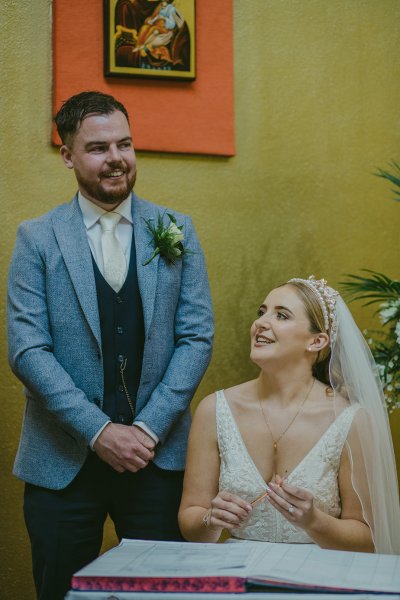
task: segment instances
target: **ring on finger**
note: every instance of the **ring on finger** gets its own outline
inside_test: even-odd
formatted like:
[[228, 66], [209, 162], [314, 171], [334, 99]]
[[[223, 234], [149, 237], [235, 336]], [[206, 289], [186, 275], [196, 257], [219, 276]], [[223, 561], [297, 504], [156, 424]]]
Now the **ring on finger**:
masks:
[[295, 509], [293, 505], [289, 504], [287, 510], [291, 515], [293, 513]]
[[207, 510], [202, 519], [202, 521], [205, 527], [207, 528], [211, 528], [212, 511], [212, 507]]

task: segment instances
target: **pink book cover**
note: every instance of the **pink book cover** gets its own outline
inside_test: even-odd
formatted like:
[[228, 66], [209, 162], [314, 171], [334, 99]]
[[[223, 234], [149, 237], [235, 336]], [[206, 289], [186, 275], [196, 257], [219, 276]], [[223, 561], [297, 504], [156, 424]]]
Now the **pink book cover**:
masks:
[[242, 593], [246, 591], [246, 582], [245, 578], [220, 576], [206, 577], [128, 577], [75, 575], [72, 580], [72, 589], [82, 591], [125, 591], [136, 592], [140, 591], [151, 592], [200, 592], [204, 593], [208, 592], [219, 593]]

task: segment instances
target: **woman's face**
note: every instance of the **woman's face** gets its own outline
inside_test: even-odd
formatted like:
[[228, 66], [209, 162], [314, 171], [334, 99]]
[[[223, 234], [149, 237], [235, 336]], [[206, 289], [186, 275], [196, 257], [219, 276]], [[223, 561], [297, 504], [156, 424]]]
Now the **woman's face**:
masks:
[[258, 317], [254, 322], [251, 328], [251, 351], [250, 356], [253, 361], [260, 366], [267, 361], [278, 360], [289, 363], [297, 362], [307, 354], [308, 348], [313, 341], [315, 336], [310, 330], [310, 323], [301, 299], [293, 287], [289, 284], [275, 289], [270, 292], [260, 307], [258, 313]]

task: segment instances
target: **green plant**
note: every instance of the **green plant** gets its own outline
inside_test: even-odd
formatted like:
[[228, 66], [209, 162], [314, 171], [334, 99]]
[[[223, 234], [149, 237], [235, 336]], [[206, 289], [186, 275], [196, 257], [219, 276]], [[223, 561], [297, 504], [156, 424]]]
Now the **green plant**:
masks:
[[397, 201], [400, 201], [400, 165], [393, 160], [390, 164], [394, 172], [386, 171], [378, 168], [375, 174], [376, 176], [381, 177], [389, 181], [399, 189], [392, 189], [395, 195], [394, 199]]
[[[365, 331], [366, 336], [377, 365], [383, 387], [386, 404], [389, 413], [400, 407], [400, 281], [390, 278], [382, 273], [366, 269], [361, 270], [368, 275], [346, 274], [347, 280], [340, 282], [345, 294], [351, 300], [364, 300], [364, 306], [379, 304], [379, 308], [375, 312], [379, 317], [382, 324], [382, 329]], [[400, 166], [392, 160], [391, 166], [395, 173], [378, 169], [375, 174], [391, 182], [398, 189], [392, 189], [395, 195], [395, 200], [400, 202]]]
[[375, 314], [377, 313], [383, 326], [381, 330], [369, 330], [364, 332], [376, 362], [383, 387], [386, 404], [389, 412], [400, 407], [400, 281], [393, 280], [381, 273], [365, 269], [362, 271], [371, 275], [366, 276], [347, 274], [348, 280], [341, 283], [345, 293], [351, 300], [366, 300], [363, 305], [365, 306], [378, 303], [379, 307]]

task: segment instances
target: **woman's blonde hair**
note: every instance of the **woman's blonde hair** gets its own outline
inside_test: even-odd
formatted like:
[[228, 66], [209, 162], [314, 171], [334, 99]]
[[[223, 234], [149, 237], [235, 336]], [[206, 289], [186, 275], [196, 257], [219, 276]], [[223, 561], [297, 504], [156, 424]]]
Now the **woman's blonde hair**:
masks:
[[[311, 333], [328, 333], [325, 329], [325, 325], [324, 316], [320, 302], [316, 295], [309, 286], [300, 281], [286, 283], [281, 285], [290, 285], [294, 287], [303, 304], [309, 321]], [[329, 364], [331, 356], [331, 348], [330, 343], [318, 353], [312, 369], [314, 377], [325, 384], [330, 385], [329, 372]]]

